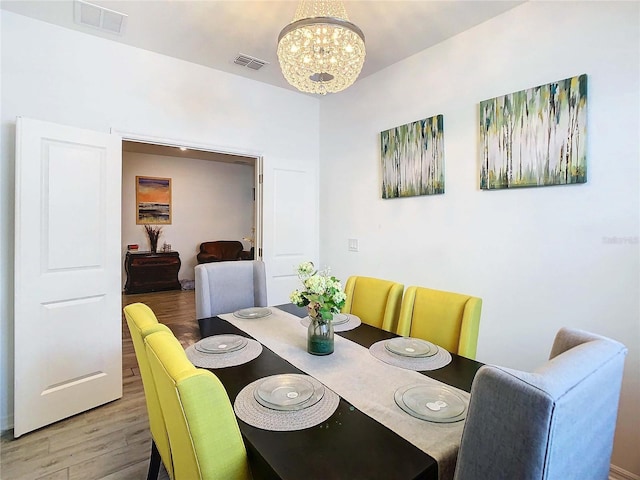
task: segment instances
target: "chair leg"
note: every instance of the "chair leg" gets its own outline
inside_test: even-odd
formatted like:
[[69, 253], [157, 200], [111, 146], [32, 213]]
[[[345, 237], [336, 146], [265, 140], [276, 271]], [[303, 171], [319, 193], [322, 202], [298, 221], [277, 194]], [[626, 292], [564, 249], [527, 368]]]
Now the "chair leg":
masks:
[[148, 473], [147, 480], [157, 480], [159, 475], [161, 460], [160, 454], [158, 450], [154, 441], [152, 439], [152, 446]]

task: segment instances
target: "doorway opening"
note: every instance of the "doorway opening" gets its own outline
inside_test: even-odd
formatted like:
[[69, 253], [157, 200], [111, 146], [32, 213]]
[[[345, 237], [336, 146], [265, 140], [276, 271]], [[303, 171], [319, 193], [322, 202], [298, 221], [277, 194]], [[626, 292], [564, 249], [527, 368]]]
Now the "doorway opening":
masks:
[[[254, 259], [262, 259], [262, 157], [253, 155], [222, 152], [199, 146], [179, 145], [141, 139], [130, 139], [125, 133], [122, 144], [122, 195], [121, 242], [123, 250], [123, 260], [128, 251], [137, 247], [138, 251], [149, 250], [149, 240], [143, 224], [139, 220], [137, 186], [139, 177], [163, 179], [170, 187], [169, 220], [160, 222], [161, 231], [157, 250], [178, 252], [181, 263], [178, 276], [183, 289], [193, 288], [194, 268], [198, 263], [197, 256], [201, 243], [220, 240], [233, 240], [241, 242], [245, 252], [250, 252]], [[126, 283], [127, 277], [123, 261], [122, 280], [123, 289]]]

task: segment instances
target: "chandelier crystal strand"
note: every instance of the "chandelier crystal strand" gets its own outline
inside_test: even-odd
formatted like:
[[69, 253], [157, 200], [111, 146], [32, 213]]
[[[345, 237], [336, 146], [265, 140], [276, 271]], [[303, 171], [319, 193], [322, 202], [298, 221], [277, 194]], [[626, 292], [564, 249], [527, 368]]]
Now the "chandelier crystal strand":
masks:
[[289, 83], [301, 91], [312, 93], [322, 94], [338, 92], [352, 85], [360, 73], [366, 55], [364, 35], [360, 29], [349, 21], [342, 2], [334, 0], [302, 0], [299, 4], [293, 21], [282, 30], [279, 37], [277, 52], [283, 74]]
[[304, 18], [321, 17], [332, 17], [348, 21], [349, 20], [344, 6], [341, 1], [335, 0], [301, 0], [297, 8], [293, 22]]

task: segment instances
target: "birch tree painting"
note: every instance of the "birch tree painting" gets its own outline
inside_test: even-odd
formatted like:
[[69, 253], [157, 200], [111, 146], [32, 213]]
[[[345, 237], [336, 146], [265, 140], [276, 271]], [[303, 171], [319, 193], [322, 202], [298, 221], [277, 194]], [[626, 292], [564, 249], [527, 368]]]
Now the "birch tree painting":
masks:
[[582, 75], [480, 102], [481, 171], [480, 189], [498, 189], [567, 184], [585, 183], [587, 178], [586, 146], [587, 94], [587, 75]]
[[382, 193], [382, 199], [423, 195], [444, 194], [443, 145], [443, 115], [438, 115], [433, 117], [410, 123], [381, 132]]

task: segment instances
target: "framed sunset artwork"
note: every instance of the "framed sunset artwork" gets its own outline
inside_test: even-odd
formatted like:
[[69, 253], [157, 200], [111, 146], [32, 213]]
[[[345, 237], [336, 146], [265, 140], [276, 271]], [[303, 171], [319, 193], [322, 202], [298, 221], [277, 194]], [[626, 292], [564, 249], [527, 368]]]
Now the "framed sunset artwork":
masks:
[[171, 179], [154, 177], [136, 176], [136, 224], [142, 225], [149, 224], [168, 225], [172, 223], [171, 212]]

